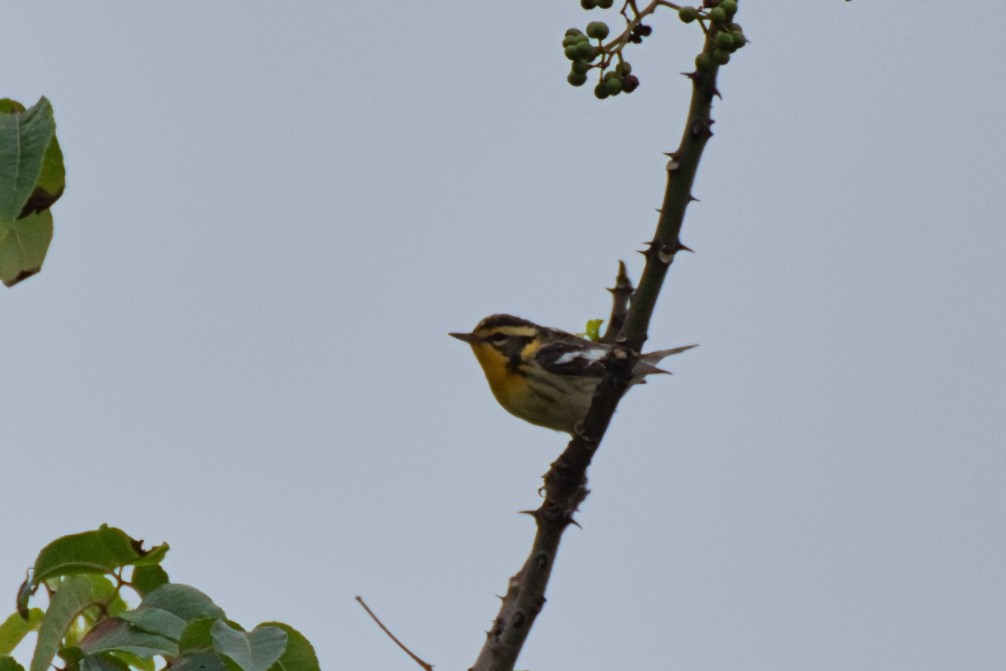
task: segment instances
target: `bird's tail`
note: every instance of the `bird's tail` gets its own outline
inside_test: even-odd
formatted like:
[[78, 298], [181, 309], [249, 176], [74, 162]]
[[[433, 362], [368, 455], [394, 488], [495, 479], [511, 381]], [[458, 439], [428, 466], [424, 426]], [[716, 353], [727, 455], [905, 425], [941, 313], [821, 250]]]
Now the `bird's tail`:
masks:
[[663, 359], [669, 356], [681, 353], [698, 346], [696, 343], [691, 345], [645, 353], [641, 356], [634, 370], [634, 381], [641, 381], [644, 376], [651, 374], [669, 374], [671, 372], [657, 367], [657, 364]]

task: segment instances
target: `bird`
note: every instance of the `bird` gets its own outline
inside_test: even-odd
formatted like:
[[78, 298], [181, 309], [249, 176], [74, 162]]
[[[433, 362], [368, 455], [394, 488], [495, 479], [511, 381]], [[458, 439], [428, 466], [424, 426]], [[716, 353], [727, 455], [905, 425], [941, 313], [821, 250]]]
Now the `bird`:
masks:
[[[449, 335], [469, 344], [484, 373], [491, 390], [499, 404], [511, 414], [532, 424], [575, 435], [578, 426], [587, 413], [595, 391], [605, 371], [605, 358], [612, 349], [611, 345], [589, 340], [558, 329], [541, 326], [525, 319], [506, 314], [494, 314], [481, 320], [470, 333], [453, 332]], [[643, 383], [646, 375], [669, 372], [656, 367], [663, 358], [698, 346], [694, 344], [642, 354], [636, 364], [629, 385]]]

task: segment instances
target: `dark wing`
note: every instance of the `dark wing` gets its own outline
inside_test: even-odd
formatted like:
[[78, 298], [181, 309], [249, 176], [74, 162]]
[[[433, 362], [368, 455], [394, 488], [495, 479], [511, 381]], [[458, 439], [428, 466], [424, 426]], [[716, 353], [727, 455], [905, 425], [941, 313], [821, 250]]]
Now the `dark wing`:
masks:
[[554, 374], [566, 376], [590, 376], [601, 377], [604, 372], [604, 365], [602, 361], [608, 352], [607, 348], [571, 336], [542, 346], [535, 354], [535, 360], [542, 368]]

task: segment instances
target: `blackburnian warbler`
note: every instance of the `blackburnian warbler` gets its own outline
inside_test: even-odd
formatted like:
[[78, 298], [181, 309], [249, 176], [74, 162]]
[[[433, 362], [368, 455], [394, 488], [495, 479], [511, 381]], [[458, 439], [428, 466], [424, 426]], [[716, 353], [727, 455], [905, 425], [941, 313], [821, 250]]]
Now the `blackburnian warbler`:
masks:
[[[573, 434], [589, 408], [593, 395], [604, 372], [604, 359], [611, 349], [610, 345], [594, 342], [560, 330], [541, 326], [511, 315], [497, 314], [483, 319], [471, 333], [449, 333], [454, 337], [470, 344], [497, 401], [510, 413], [533, 424]], [[641, 383], [646, 375], [667, 372], [655, 366], [662, 358], [691, 349], [695, 344], [643, 354], [635, 366], [630, 384]]]

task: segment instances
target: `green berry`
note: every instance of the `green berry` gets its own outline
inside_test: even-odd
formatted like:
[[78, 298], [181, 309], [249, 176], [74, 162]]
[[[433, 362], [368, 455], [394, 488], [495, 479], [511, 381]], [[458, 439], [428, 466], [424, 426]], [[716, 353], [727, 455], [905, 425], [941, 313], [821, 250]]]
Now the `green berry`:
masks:
[[585, 74], [589, 70], [591, 66], [586, 62], [581, 60], [577, 60], [572, 63], [571, 67], [571, 71], [575, 73], [581, 74]]
[[569, 45], [564, 48], [564, 56], [570, 60], [577, 60], [579, 57], [579, 52], [578, 45]]
[[720, 7], [715, 7], [710, 10], [708, 15], [713, 23], [722, 23], [726, 21], [727, 17], [726, 12]]
[[620, 75], [628, 75], [632, 72], [632, 67], [630, 63], [626, 61], [622, 61], [615, 66], [615, 72]]
[[589, 37], [602, 40], [608, 36], [609, 32], [609, 28], [606, 23], [599, 21], [589, 22], [587, 26], [586, 32]]
[[610, 79], [619, 77], [618, 73], [611, 70], [607, 70], [604, 74], [601, 81], [606, 81]]
[[680, 20], [686, 23], [692, 23], [698, 16], [698, 12], [697, 8], [689, 6], [685, 6], [680, 8], [678, 12]]
[[710, 54], [703, 52], [697, 56], [695, 61], [696, 67], [699, 71], [708, 71], [713, 68], [714, 64]]
[[736, 0], [722, 0], [719, 7], [723, 9], [725, 13], [729, 16], [733, 16], [737, 12], [738, 6]]
[[567, 78], [568, 83], [574, 86], [578, 87], [583, 85], [587, 80], [587, 75], [583, 73], [570, 72]]
[[613, 5], [613, 0], [597, 0], [597, 6], [603, 9], [610, 9]]
[[734, 43], [733, 36], [728, 32], [719, 32], [716, 36], [715, 40], [716, 48], [724, 50], [732, 50]]
[[620, 93], [622, 86], [621, 80], [616, 77], [606, 79], [603, 83], [605, 89], [609, 95], [616, 95]]
[[565, 33], [565, 37], [573, 37], [583, 34], [579, 29], [574, 27], [569, 29]]
[[604, 85], [599, 83], [599, 84], [595, 86], [594, 92], [595, 96], [599, 99], [604, 99], [610, 96], [607, 90]]
[[597, 5], [597, 0], [580, 0], [581, 7], [586, 10], [594, 9]]
[[736, 50], [741, 48], [745, 46], [747, 42], [746, 38], [742, 32], [736, 31], [732, 33], [733, 45], [733, 49]]
[[578, 60], [590, 60], [594, 57], [595, 53], [594, 47], [586, 42], [581, 42], [575, 46], [576, 54]]
[[714, 49], [712, 53], [712, 57], [713, 61], [721, 65], [724, 65], [728, 63], [730, 59], [730, 54], [728, 51], [720, 49]]

